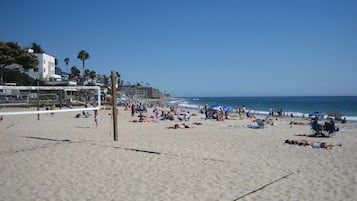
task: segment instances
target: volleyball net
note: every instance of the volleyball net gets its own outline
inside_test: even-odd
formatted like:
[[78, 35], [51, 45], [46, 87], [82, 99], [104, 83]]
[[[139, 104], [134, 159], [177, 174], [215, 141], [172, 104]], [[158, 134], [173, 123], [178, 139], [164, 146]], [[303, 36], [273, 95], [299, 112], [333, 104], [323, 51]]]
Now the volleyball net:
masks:
[[95, 110], [100, 110], [102, 98], [100, 88], [99, 86], [0, 86], [0, 115], [4, 116], [9, 115], [45, 114], [48, 113], [69, 112], [73, 112]]

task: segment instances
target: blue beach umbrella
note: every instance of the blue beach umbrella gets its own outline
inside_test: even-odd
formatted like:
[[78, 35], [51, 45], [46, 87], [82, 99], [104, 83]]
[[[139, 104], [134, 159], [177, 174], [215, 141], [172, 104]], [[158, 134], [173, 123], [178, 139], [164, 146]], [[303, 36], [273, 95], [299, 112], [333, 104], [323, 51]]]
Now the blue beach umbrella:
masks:
[[128, 100], [127, 99], [122, 97], [123, 98], [117, 98], [117, 106], [122, 106], [124, 101]]
[[227, 112], [233, 112], [233, 108], [230, 106], [224, 106], [223, 109], [224, 113], [225, 112], [229, 111]]
[[210, 108], [208, 109], [216, 110], [220, 110], [222, 107], [219, 105], [212, 105], [208, 107]]
[[320, 119], [324, 117], [324, 114], [321, 112], [315, 112], [310, 114], [309, 113], [309, 117], [313, 118], [317, 118]]

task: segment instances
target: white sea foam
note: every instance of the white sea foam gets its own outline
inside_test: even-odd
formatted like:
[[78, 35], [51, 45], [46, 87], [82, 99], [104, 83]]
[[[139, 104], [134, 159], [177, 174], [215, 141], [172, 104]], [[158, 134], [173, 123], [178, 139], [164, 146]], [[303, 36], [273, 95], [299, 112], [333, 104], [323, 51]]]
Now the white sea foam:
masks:
[[357, 117], [355, 116], [343, 116], [342, 119], [345, 118], [346, 118], [347, 121], [356, 121], [357, 123]]
[[199, 109], [199, 107], [200, 106], [186, 103], [181, 103], [179, 104], [178, 104], [180, 108], [195, 109]]

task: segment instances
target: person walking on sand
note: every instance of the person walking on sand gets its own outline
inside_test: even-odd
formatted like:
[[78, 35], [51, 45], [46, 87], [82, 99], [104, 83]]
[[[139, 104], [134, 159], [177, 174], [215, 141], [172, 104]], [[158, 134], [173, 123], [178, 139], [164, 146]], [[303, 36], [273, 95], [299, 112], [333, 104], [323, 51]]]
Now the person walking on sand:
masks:
[[94, 110], [94, 120], [96, 124], [97, 129], [99, 125], [98, 118], [99, 120], [98, 110], [96, 110], [98, 109]]
[[156, 120], [158, 120], [159, 116], [159, 109], [158, 105], [156, 105], [153, 110], [154, 118]]
[[185, 121], [189, 121], [190, 119], [190, 112], [188, 111], [186, 111], [184, 115], [184, 119]]
[[131, 105], [131, 116], [133, 117], [135, 114], [136, 106], [133, 102]]
[[[55, 110], [55, 104], [53, 104], [50, 106], [50, 110]], [[54, 114], [54, 112], [51, 112], [51, 116], [55, 115]]]
[[207, 103], [204, 107], [205, 113], [205, 118], [207, 121], [208, 117], [208, 111], [209, 113], [208, 108], [209, 110]]

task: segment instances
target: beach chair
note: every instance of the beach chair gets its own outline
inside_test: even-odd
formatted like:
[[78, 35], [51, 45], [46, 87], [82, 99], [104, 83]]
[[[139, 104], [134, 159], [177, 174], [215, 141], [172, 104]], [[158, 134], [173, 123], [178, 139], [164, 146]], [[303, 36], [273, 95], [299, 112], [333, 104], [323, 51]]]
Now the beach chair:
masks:
[[323, 132], [324, 130], [326, 136], [331, 137], [335, 132], [339, 130], [340, 129], [336, 128], [334, 121], [332, 119], [328, 122], [325, 122], [323, 129]]
[[256, 121], [257, 125], [252, 125], [254, 126], [248, 125], [248, 129], [249, 128], [257, 129], [264, 128], [264, 121], [260, 119], [257, 119]]
[[323, 127], [320, 123], [319, 125], [318, 121], [316, 117], [312, 122], [311, 124], [312, 136], [318, 137], [322, 137], [324, 136], [323, 131]]
[[319, 124], [317, 120], [314, 120], [311, 124], [311, 129], [313, 133], [312, 136], [315, 137], [330, 137], [339, 129], [336, 129], [334, 121], [331, 119], [330, 121], [326, 122], [323, 124]]
[[256, 121], [258, 126], [261, 128], [264, 128], [264, 121], [261, 119], [257, 119]]

